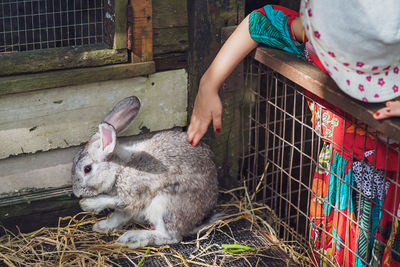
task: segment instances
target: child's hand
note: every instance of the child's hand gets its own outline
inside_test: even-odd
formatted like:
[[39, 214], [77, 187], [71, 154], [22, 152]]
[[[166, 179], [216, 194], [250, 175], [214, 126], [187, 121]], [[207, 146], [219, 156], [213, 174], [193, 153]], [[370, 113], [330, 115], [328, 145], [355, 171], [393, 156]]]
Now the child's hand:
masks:
[[400, 116], [400, 101], [390, 101], [386, 102], [386, 107], [380, 109], [373, 114], [373, 117], [376, 119], [384, 119], [390, 117], [396, 116]]
[[217, 92], [208, 92], [207, 88], [203, 88], [201, 86], [195, 100], [194, 107], [189, 126], [187, 132], [187, 140], [195, 147], [206, 132], [211, 121], [213, 121], [214, 132], [221, 132], [221, 124], [222, 104]]
[[249, 16], [247, 16], [239, 25], [224, 44], [210, 66], [202, 77], [200, 82], [198, 94], [196, 98], [193, 111], [187, 133], [187, 139], [193, 146], [197, 145], [200, 140], [206, 132], [211, 121], [213, 121], [213, 127], [215, 132], [221, 132], [221, 124], [222, 104], [218, 94], [218, 90], [224, 81], [243, 58], [255, 48], [257, 47], [258, 43], [251, 38], [248, 30], [249, 26], [248, 22]]

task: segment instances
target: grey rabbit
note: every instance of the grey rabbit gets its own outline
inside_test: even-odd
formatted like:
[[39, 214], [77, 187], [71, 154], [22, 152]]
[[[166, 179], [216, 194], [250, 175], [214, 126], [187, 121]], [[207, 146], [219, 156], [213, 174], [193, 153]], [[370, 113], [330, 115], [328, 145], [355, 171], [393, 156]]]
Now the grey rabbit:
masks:
[[142, 135], [117, 140], [117, 134], [126, 129], [138, 114], [141, 104], [140, 100], [133, 96], [122, 100], [116, 105], [99, 126], [98, 132], [93, 135], [85, 146], [73, 159], [72, 174], [72, 183], [73, 193], [78, 197], [84, 197], [80, 202], [82, 210], [97, 214], [105, 209], [113, 209], [112, 214], [106, 219], [93, 224], [93, 231], [104, 232], [115, 229], [119, 229], [131, 221], [150, 224], [152, 230], [131, 230], [126, 232], [118, 238], [117, 243], [133, 248], [151, 245], [160, 245], [176, 243], [181, 241], [182, 237], [193, 232], [214, 210], [218, 195], [217, 169], [212, 159], [212, 153], [208, 146], [202, 143], [194, 147], [186, 139], [186, 133], [178, 130], [168, 130]]

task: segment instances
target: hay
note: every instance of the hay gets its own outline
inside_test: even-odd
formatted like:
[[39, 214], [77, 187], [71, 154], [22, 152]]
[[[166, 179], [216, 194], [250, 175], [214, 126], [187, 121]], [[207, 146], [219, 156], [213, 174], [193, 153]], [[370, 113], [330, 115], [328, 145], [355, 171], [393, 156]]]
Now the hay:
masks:
[[[230, 195], [229, 200], [219, 205], [217, 209], [225, 215], [213, 224], [204, 228], [195, 236], [185, 238], [180, 244], [134, 249], [118, 246], [113, 243], [125, 230], [116, 231], [105, 234], [96, 233], [91, 230], [92, 225], [103, 218], [99, 218], [87, 213], [80, 213], [72, 217], [64, 217], [59, 219], [58, 227], [40, 229], [30, 233], [20, 233], [15, 234], [3, 227], [5, 233], [0, 239], [0, 265], [4, 264], [10, 266], [51, 266], [55, 265], [64, 266], [307, 266], [311, 265], [310, 257], [307, 253], [309, 249], [296, 242], [281, 242], [275, 232], [280, 222], [268, 206], [253, 201], [255, 194], [250, 195], [245, 186], [228, 191], [222, 192], [223, 199]], [[238, 198], [238, 193], [243, 196]]]

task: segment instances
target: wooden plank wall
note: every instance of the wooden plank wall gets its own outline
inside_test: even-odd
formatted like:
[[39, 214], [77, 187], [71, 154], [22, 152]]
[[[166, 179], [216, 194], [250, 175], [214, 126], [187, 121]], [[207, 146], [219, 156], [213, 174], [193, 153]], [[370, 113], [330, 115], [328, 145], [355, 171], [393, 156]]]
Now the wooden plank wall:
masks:
[[188, 33], [189, 31], [188, 24], [187, 1], [192, 3], [192, 0], [152, 0], [153, 10], [153, 46], [154, 60], [156, 63], [156, 70], [159, 71], [171, 69], [184, 68], [187, 66], [187, 53], [189, 48]]

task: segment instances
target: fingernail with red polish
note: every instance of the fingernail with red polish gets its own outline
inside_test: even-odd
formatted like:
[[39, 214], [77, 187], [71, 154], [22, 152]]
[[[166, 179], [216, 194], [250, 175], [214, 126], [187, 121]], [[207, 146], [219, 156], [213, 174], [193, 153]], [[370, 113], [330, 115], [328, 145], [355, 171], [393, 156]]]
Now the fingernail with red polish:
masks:
[[195, 146], [194, 142], [192, 142], [191, 145], [194, 146]]
[[379, 112], [375, 112], [375, 116], [379, 116], [381, 114]]
[[390, 113], [392, 111], [389, 109], [388, 108], [387, 113]]
[[220, 133], [221, 131], [220, 127], [219, 129], [218, 127], [216, 130], [217, 133]]

